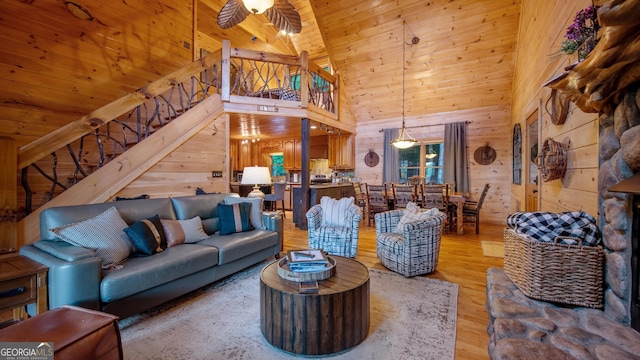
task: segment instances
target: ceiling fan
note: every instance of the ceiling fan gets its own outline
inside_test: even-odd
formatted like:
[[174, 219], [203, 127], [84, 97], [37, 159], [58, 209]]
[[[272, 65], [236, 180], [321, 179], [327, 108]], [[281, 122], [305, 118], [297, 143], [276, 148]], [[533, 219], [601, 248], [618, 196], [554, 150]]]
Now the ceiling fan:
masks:
[[221, 28], [226, 29], [234, 26], [245, 20], [248, 15], [265, 13], [269, 20], [281, 31], [291, 34], [295, 34], [300, 33], [302, 26], [300, 16], [295, 7], [286, 0], [229, 0], [218, 13], [217, 22]]

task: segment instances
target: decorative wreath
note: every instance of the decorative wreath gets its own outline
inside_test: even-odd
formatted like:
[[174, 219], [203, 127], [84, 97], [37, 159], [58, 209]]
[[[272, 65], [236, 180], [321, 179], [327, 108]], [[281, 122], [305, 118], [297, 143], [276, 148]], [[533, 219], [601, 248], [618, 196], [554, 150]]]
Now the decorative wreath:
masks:
[[566, 171], [567, 160], [566, 147], [564, 144], [557, 142], [550, 138], [547, 138], [544, 142], [539, 157], [539, 164], [543, 181], [548, 182], [553, 180], [562, 178]]

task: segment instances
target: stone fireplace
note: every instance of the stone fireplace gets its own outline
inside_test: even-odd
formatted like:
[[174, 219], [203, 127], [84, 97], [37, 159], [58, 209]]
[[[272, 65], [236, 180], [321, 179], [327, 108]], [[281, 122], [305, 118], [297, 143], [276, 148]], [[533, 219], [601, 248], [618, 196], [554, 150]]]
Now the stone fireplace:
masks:
[[606, 253], [604, 300], [604, 310], [559, 305], [527, 298], [513, 283], [501, 268], [491, 268], [487, 273], [487, 310], [489, 314], [489, 353], [492, 359], [640, 359], [640, 334], [629, 325], [637, 326], [638, 294], [638, 242], [640, 218], [638, 214], [640, 203], [640, 113], [640, 93], [637, 89], [626, 93], [622, 102], [610, 114], [600, 113], [599, 149], [600, 167], [598, 176], [599, 208], [599, 226], [602, 231], [603, 243]]
[[[626, 93], [623, 100], [615, 109], [611, 115], [600, 114], [599, 152], [601, 161], [598, 182], [599, 186], [600, 216], [599, 222], [603, 235], [603, 244], [608, 255], [605, 276], [605, 314], [610, 318], [625, 325], [632, 325], [632, 310], [633, 290], [637, 300], [637, 286], [639, 279], [632, 277], [637, 271], [632, 269], [632, 258], [634, 250], [632, 242], [634, 223], [634, 198], [636, 208], [639, 195], [633, 195], [634, 184], [636, 191], [640, 186], [640, 174], [633, 176], [640, 168], [640, 93], [637, 89]], [[637, 223], [636, 219], [636, 241], [638, 236]], [[637, 327], [637, 318], [633, 322]]]

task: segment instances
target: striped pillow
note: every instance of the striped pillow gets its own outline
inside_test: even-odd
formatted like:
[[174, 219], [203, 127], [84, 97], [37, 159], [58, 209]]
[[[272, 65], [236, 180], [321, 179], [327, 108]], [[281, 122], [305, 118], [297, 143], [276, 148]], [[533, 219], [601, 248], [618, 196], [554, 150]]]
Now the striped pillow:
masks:
[[187, 220], [169, 220], [161, 219], [162, 227], [166, 237], [168, 247], [172, 247], [184, 243], [194, 243], [208, 238], [209, 237], [204, 230], [201, 218], [198, 216]]
[[73, 245], [93, 250], [102, 261], [102, 268], [108, 268], [114, 266], [128, 258], [133, 248], [133, 246], [123, 229], [128, 227], [127, 223], [123, 220], [118, 211], [115, 207], [111, 207], [95, 217], [82, 221], [51, 229], [49, 230], [63, 240]]
[[225, 235], [253, 230], [253, 226], [251, 225], [250, 216], [252, 205], [251, 203], [242, 202], [228, 205], [220, 204], [217, 205], [217, 210], [220, 221], [220, 235]]
[[323, 196], [320, 203], [322, 210], [322, 222], [323, 226], [330, 226], [345, 227], [349, 225], [347, 222], [347, 210], [354, 202], [354, 197], [342, 198], [339, 200], [334, 199], [327, 196]]

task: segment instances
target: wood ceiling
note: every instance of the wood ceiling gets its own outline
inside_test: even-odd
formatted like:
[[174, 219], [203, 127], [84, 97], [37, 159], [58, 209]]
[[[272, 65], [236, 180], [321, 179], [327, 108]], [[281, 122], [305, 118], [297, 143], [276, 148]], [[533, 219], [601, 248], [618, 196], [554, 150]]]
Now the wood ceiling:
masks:
[[[276, 38], [276, 32], [263, 15], [252, 16], [239, 25], [239, 29], [217, 30], [213, 36], [230, 38], [233, 46], [246, 47], [257, 46], [249, 39], [254, 35], [280, 52], [289, 51], [293, 55], [305, 50], [309, 52], [309, 58], [322, 65], [329, 63], [341, 74], [352, 110], [358, 122], [402, 118], [402, 41], [406, 41], [405, 54], [405, 112], [407, 118], [428, 114], [478, 108], [511, 102], [511, 93], [519, 22], [520, 0], [400, 0], [396, 1], [342, 0], [338, 1], [316, 0], [289, 0], [299, 11], [303, 24], [302, 32], [288, 38]], [[215, 22], [213, 15], [227, 0], [207, 0], [205, 8], [213, 12], [208, 17]], [[267, 120], [259, 122], [263, 133], [278, 136], [279, 129], [269, 127]], [[234, 116], [232, 124], [238, 124], [231, 132], [238, 131], [243, 117]], [[421, 39], [417, 45], [410, 44], [413, 37]], [[407, 23], [403, 40], [403, 20]], [[216, 28], [216, 24], [208, 24], [207, 29]], [[201, 30], [206, 27], [199, 24]]]

